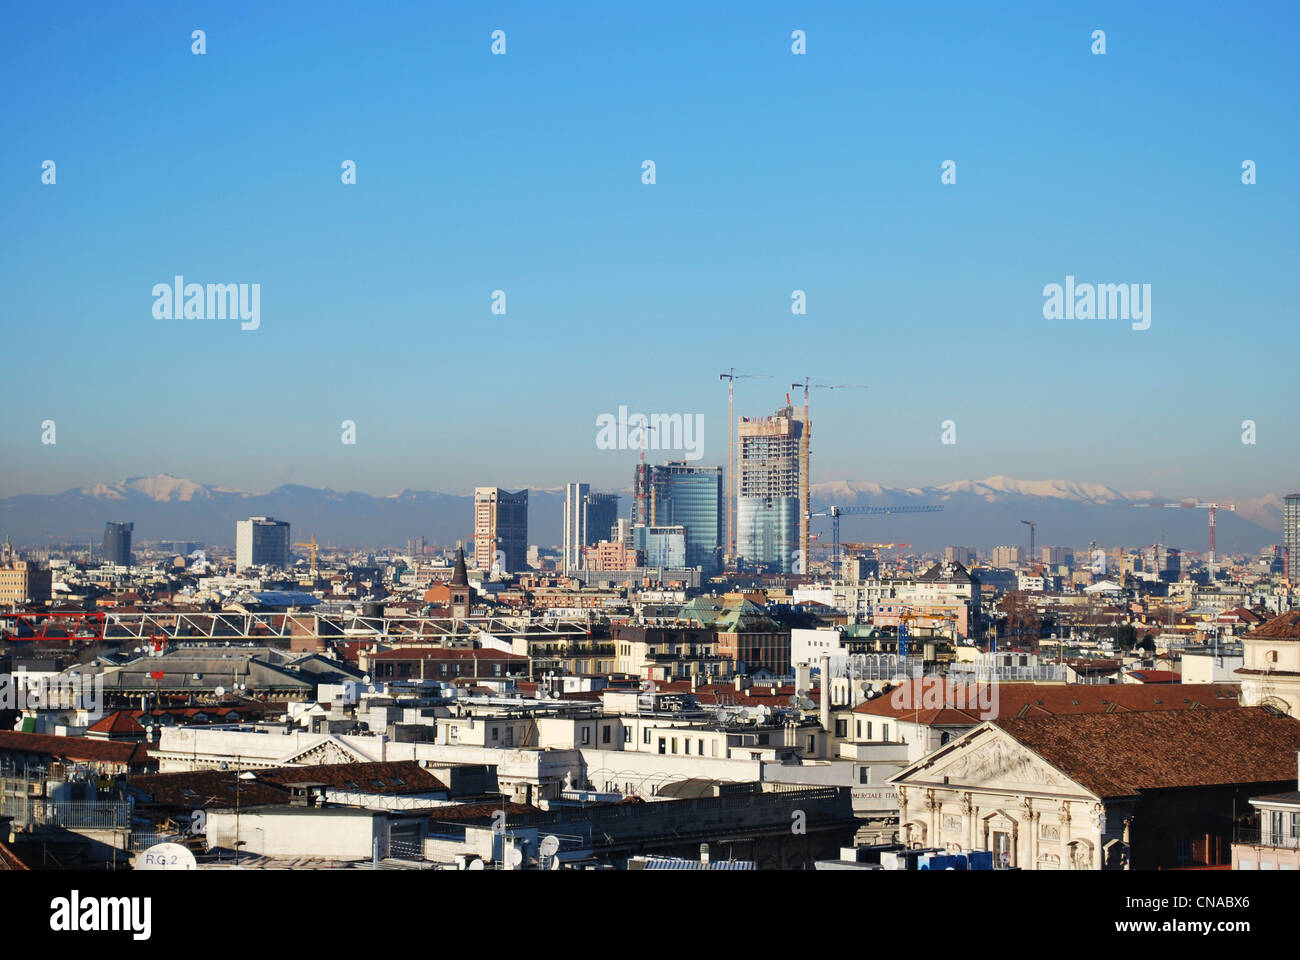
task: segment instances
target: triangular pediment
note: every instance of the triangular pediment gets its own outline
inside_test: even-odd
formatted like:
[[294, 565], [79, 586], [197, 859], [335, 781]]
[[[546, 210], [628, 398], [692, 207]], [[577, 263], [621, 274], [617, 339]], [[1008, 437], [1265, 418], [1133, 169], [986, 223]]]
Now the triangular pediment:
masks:
[[1025, 747], [996, 725], [987, 724], [973, 730], [891, 778], [893, 782], [905, 785], [940, 784], [956, 789], [1005, 789], [1019, 791], [1053, 789], [1084, 793], [1088, 791]]
[[279, 765], [312, 765], [369, 762], [369, 759], [351, 750], [336, 739], [331, 738], [319, 742], [282, 759]]

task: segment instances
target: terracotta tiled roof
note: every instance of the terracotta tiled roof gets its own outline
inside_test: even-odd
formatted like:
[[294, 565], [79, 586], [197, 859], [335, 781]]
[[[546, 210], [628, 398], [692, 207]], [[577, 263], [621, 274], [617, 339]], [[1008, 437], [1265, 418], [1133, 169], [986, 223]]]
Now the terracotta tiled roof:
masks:
[[146, 744], [95, 740], [82, 737], [57, 736], [11, 731], [0, 731], [0, 752], [13, 752], [34, 754], [78, 762], [113, 762], [137, 767], [149, 761], [149, 752]]
[[[292, 786], [304, 784], [322, 784], [342, 790], [376, 794], [399, 795], [445, 791], [447, 787], [415, 761], [330, 764], [251, 770], [255, 778], [238, 780], [238, 800], [241, 805], [289, 803]], [[234, 771], [200, 770], [138, 776], [131, 779], [131, 787], [159, 806], [198, 807], [235, 805], [238, 774]]]
[[1163, 711], [1229, 708], [1238, 705], [1238, 687], [1225, 684], [1155, 684], [1055, 685], [1022, 683], [998, 685], [995, 695], [985, 685], [961, 684], [945, 681], [942, 690], [928, 686], [929, 680], [912, 680], [896, 694], [892, 691], [856, 707], [854, 713], [901, 719], [929, 726], [958, 726], [973, 725], [981, 721], [982, 703], [996, 708], [998, 716], [1030, 718], [1087, 713], [1107, 713], [1157, 710]]
[[1300, 640], [1300, 610], [1285, 613], [1270, 620], [1252, 632], [1248, 636], [1252, 638], [1258, 637], [1291, 640]]
[[25, 871], [30, 869], [4, 842], [0, 841], [0, 870]]
[[1170, 711], [1141, 711], [1105, 714], [1097, 713], [1029, 719], [1001, 719], [994, 722], [1035, 754], [1100, 797], [1132, 796], [1143, 790], [1237, 784], [1244, 785], [1286, 782], [1295, 779], [1297, 750], [1300, 746], [1300, 720], [1275, 714], [1261, 707], [1237, 707], [1223, 710]]
[[126, 711], [116, 711], [107, 715], [89, 728], [87, 732], [106, 734], [112, 736], [145, 736], [144, 727]]

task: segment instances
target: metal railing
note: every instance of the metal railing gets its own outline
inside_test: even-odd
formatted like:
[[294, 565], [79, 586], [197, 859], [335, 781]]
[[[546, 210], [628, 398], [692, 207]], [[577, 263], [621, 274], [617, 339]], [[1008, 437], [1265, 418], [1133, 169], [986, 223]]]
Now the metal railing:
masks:
[[5, 797], [0, 802], [0, 814], [11, 817], [16, 825], [93, 829], [126, 829], [131, 825], [132, 807], [130, 801], [76, 802], [62, 802], [39, 798]]
[[1270, 831], [1262, 831], [1258, 828], [1239, 828], [1234, 831], [1234, 843], [1238, 844], [1270, 848], [1296, 850], [1300, 850], [1300, 835], [1274, 834]]

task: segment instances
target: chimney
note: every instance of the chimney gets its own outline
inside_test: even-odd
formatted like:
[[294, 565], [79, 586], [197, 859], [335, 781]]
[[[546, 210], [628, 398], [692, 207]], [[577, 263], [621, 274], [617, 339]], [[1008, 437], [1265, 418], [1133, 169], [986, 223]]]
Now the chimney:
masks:
[[796, 694], [800, 691], [811, 691], [811, 665], [805, 662], [796, 665], [795, 684]]

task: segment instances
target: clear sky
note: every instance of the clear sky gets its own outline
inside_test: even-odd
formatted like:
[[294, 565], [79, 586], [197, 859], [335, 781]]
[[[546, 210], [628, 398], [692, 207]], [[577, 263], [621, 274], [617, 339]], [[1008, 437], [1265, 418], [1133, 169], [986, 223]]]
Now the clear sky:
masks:
[[[596, 449], [596, 416], [619, 410], [704, 415], [704, 464], [726, 460], [726, 367], [773, 376], [737, 384], [738, 413], [770, 414], [794, 380], [869, 384], [870, 390], [813, 392], [814, 477], [913, 486], [994, 475], [1086, 481], [1198, 497], [1251, 496], [1300, 488], [1300, 429], [1296, 416], [1300, 4], [1104, 3], [733, 4], [82, 4], [9, 5], [0, 37], [0, 259], [5, 386], [0, 403], [0, 496], [164, 472], [257, 491], [288, 482], [385, 494], [405, 487], [463, 493], [476, 484], [627, 486], [636, 452]], [[1151, 329], [1135, 332], [1125, 320], [1044, 320], [1042, 288], [1071, 274], [1081, 282], [1152, 284]], [[241, 332], [237, 320], [155, 320], [152, 287], [180, 273], [191, 283], [261, 283], [261, 329]], [[807, 291], [807, 316], [791, 315], [792, 290]], [[792, 30], [806, 30], [807, 55], [791, 54]], [[1257, 444], [1241, 444], [1242, 420], [1257, 422]], [[340, 443], [342, 420], [356, 421], [356, 445]], [[506, 31], [507, 55], [491, 55], [494, 29]], [[192, 30], [206, 30], [206, 54], [191, 54]], [[340, 183], [342, 161], [356, 161], [356, 185]], [[1257, 184], [1241, 184], [1242, 161], [1257, 163]], [[506, 316], [490, 313], [496, 289], [507, 292]], [[40, 443], [45, 419], [56, 421], [57, 444]], [[42, 161], [55, 160], [57, 183], [42, 185]], [[1106, 55], [1090, 53], [1095, 29], [1106, 31]], [[957, 444], [939, 442], [946, 419], [955, 420]], [[642, 184], [642, 161], [656, 162], [656, 184]], [[955, 161], [957, 183], [941, 184], [943, 161]]]

